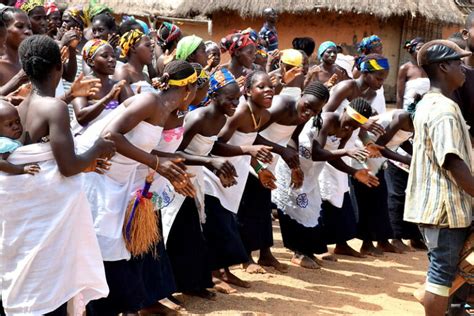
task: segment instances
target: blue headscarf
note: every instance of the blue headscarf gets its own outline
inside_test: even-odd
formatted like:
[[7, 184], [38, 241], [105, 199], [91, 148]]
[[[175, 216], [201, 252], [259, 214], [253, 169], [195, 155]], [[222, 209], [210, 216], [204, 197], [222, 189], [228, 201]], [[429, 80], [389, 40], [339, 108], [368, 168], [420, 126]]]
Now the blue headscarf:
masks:
[[365, 56], [362, 60], [360, 64], [360, 71], [363, 73], [369, 73], [381, 70], [389, 70], [389, 64], [388, 59], [382, 56], [382, 55], [375, 54], [372, 54]]
[[322, 56], [326, 50], [332, 47], [336, 48], [337, 46], [334, 42], [330, 41], [326, 41], [322, 43], [321, 44], [318, 49], [318, 57], [321, 61], [322, 60]]
[[236, 83], [235, 77], [232, 74], [227, 68], [223, 68], [213, 73], [209, 80], [209, 96], [226, 86], [232, 83]]
[[371, 35], [371, 36], [363, 38], [359, 45], [359, 49], [358, 47], [359, 52], [363, 54], [367, 54], [367, 52], [380, 45], [381, 45], [381, 39], [376, 35]]

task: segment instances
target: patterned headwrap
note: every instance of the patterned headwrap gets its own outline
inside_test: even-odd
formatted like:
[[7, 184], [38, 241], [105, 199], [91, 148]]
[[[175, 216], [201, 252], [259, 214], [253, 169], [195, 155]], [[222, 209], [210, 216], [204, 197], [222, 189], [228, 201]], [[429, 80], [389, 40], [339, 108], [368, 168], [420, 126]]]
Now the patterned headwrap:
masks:
[[17, 0], [15, 4], [15, 8], [18, 8], [25, 12], [27, 14], [28, 14], [35, 8], [40, 6], [44, 6], [44, 1], [42, 0]]
[[265, 47], [261, 45], [258, 45], [256, 52], [256, 54], [262, 56], [263, 58], [267, 58], [268, 57], [268, 53]]
[[213, 94], [224, 87], [232, 83], [236, 83], [235, 77], [232, 74], [227, 68], [220, 68], [222, 69], [218, 70], [211, 75], [209, 82], [209, 95]]
[[322, 59], [322, 57], [326, 50], [333, 47], [336, 48], [337, 48], [337, 46], [334, 42], [330, 41], [325, 41], [319, 46], [318, 51], [318, 57], [321, 61]]
[[228, 51], [231, 56], [232, 56], [236, 53], [235, 52], [247, 46], [251, 45], [256, 46], [256, 42], [252, 39], [252, 35], [249, 33], [244, 34], [240, 33], [232, 33], [234, 34], [230, 34], [225, 37], [221, 39], [221, 51], [224, 52]]
[[122, 19], [122, 22], [128, 21], [132, 21], [138, 23], [143, 30], [143, 31], [145, 35], [149, 35], [150, 30], [149, 29], [148, 25], [143, 21], [135, 18], [134, 16], [130, 16], [124, 15]]
[[83, 60], [87, 62], [88, 60], [92, 60], [95, 56], [99, 49], [106, 46], [110, 46], [110, 45], [107, 41], [99, 39], [90, 39], [84, 46], [82, 50], [82, 52]]
[[389, 64], [388, 59], [380, 55], [374, 54], [370, 54], [372, 55], [368, 55], [363, 58], [360, 64], [360, 71], [363, 73], [369, 73], [381, 70], [389, 70]]
[[381, 40], [377, 35], [371, 35], [371, 36], [363, 38], [359, 45], [358, 51], [362, 54], [368, 54], [369, 51], [378, 46], [382, 45]]
[[249, 27], [249, 28], [246, 29], [241, 31], [237, 31], [236, 33], [240, 33], [246, 35], [244, 34], [249, 34], [250, 39], [254, 41], [257, 44], [259, 40], [259, 37], [257, 32]]
[[77, 23], [83, 26], [84, 28], [87, 24], [87, 21], [83, 12], [81, 8], [76, 6], [72, 6], [74, 7], [69, 7], [69, 8], [65, 10], [64, 15], [67, 14]]
[[87, 21], [91, 22], [96, 15], [103, 13], [108, 13], [112, 14], [113, 10], [107, 6], [98, 2], [97, 0], [90, 0], [88, 5], [84, 10], [84, 14], [86, 18]]
[[416, 50], [417, 45], [421, 43], [424, 43], [424, 39], [418, 37], [408, 41], [406, 41], [404, 47], [402, 47], [408, 51], [408, 53], [413, 54]]
[[[181, 31], [179, 27], [174, 24], [167, 22], [163, 22], [159, 29], [157, 33], [157, 36], [159, 44], [163, 46], [167, 45], [175, 40], [181, 36]], [[162, 34], [164, 29], [167, 29], [168, 33], [168, 34], [165, 38]]]
[[194, 53], [201, 43], [203, 43], [203, 39], [195, 35], [190, 35], [192, 36], [188, 36], [184, 37], [178, 42], [176, 50], [176, 59], [179, 60], [186, 60], [190, 55]]
[[119, 44], [121, 51], [120, 57], [122, 58], [126, 58], [131, 48], [141, 40], [145, 35], [143, 32], [137, 29], [133, 29], [123, 34], [120, 39]]
[[46, 15], [48, 16], [53, 13], [56, 12], [60, 11], [59, 10], [55, 2], [51, 1], [44, 3], [45, 12], [46, 10]]

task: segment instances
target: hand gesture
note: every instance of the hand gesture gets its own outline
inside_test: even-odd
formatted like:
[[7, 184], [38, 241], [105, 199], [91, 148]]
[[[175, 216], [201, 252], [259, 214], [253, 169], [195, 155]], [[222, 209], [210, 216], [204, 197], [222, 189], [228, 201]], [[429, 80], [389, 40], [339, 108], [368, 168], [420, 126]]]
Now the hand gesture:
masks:
[[272, 190], [277, 188], [275, 183], [276, 179], [272, 172], [267, 169], [262, 169], [258, 172], [258, 176], [261, 183], [265, 188]]
[[273, 155], [272, 155], [271, 151], [273, 148], [268, 146], [260, 145], [251, 145], [253, 146], [249, 146], [248, 151], [249, 154], [254, 158], [264, 163], [271, 163], [273, 159]]
[[291, 169], [298, 168], [300, 164], [299, 158], [299, 154], [298, 153], [295, 149], [291, 148], [285, 148], [285, 149], [281, 155], [282, 158], [290, 168]]
[[347, 149], [347, 156], [348, 156], [352, 158], [361, 162], [365, 161], [368, 157], [369, 155], [369, 151], [364, 148], [350, 148], [352, 149]]
[[70, 89], [72, 97], [92, 97], [100, 90], [101, 86], [100, 79], [95, 78], [91, 79], [84, 79], [84, 75], [82, 72], [75, 80], [72, 84]]
[[242, 88], [244, 86], [245, 82], [245, 76], [240, 76], [240, 77], [236, 79], [236, 81], [240, 88]]
[[34, 164], [25, 164], [23, 167], [23, 173], [26, 174], [34, 175], [40, 171], [41, 170], [39, 166], [40, 165]]
[[338, 82], [339, 78], [337, 74], [335, 72], [328, 80], [324, 85], [328, 88], [331, 88], [332, 87]]
[[104, 137], [101, 137], [95, 142], [94, 147], [97, 151], [98, 153], [97, 158], [108, 159], [109, 159], [114, 156], [116, 152], [116, 148], [115, 143], [113, 140], [115, 135], [111, 133], [107, 133]]
[[[185, 187], [188, 181], [188, 176], [186, 172], [186, 167], [184, 164], [184, 159], [180, 158], [173, 158], [175, 159], [161, 157], [158, 165], [157, 172], [161, 175], [166, 178], [172, 183], [175, 188], [180, 188]], [[157, 166], [148, 166], [153, 169]]]
[[304, 174], [301, 168], [299, 167], [298, 167], [294, 169], [291, 169], [291, 186], [296, 189], [300, 188], [303, 184], [304, 178]]
[[355, 179], [369, 187], [375, 187], [379, 185], [379, 181], [378, 178], [369, 173], [369, 170], [367, 169], [363, 169], [356, 171], [356, 172], [353, 176]]
[[376, 137], [380, 137], [381, 135], [385, 134], [385, 130], [384, 127], [379, 124], [375, 122], [375, 120], [370, 119], [361, 127], [369, 131], [375, 135]]
[[282, 69], [282, 79], [283, 83], [287, 84], [287, 85], [292, 83], [295, 79], [302, 75], [303, 75], [303, 68], [299, 67], [294, 67], [287, 71], [286, 71]]
[[218, 176], [222, 175], [227, 178], [230, 178], [237, 177], [237, 173], [233, 165], [227, 160], [220, 158], [213, 158], [211, 162], [212, 168], [213, 168], [213, 172]]
[[60, 49], [61, 63], [64, 64], [68, 61], [69, 57], [69, 48], [66, 46], [64, 46]]
[[368, 155], [369, 158], [378, 158], [382, 157], [382, 155], [380, 151], [384, 149], [384, 147], [376, 144], [374, 143], [370, 143], [365, 146], [365, 147], [369, 154]]
[[108, 101], [114, 100], [118, 100], [121, 90], [126, 82], [126, 80], [122, 80], [118, 82], [117, 82], [107, 94], [106, 96]]

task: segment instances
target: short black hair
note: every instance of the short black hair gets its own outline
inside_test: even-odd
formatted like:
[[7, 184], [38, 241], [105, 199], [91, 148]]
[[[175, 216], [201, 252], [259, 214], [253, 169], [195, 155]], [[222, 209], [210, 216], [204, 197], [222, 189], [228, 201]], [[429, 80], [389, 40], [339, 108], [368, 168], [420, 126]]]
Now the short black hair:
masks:
[[269, 75], [264, 71], [258, 70], [250, 73], [246, 76], [245, 81], [244, 87], [246, 92], [250, 91], [251, 88], [255, 80], [255, 78], [261, 75]]
[[307, 56], [311, 56], [314, 52], [315, 48], [315, 41], [310, 37], [297, 37], [293, 39], [292, 44], [293, 48], [299, 50], [303, 51], [305, 52]]
[[303, 95], [307, 94], [312, 95], [319, 99], [324, 101], [328, 101], [330, 96], [328, 88], [318, 81], [312, 81], [312, 82], [308, 84], [305, 88], [303, 92]]
[[59, 46], [57, 44], [53, 39], [45, 35], [32, 35], [23, 40], [19, 48], [19, 55], [21, 64], [23, 69], [31, 81], [36, 82], [47, 80], [51, 70], [61, 64], [61, 58]]
[[114, 17], [108, 12], [104, 12], [106, 13], [101, 13], [93, 17], [92, 22], [98, 20], [104, 23], [104, 24], [109, 30], [116, 31], [117, 27]]
[[175, 60], [173, 61], [172, 61], [166, 65], [163, 72], [168, 74], [169, 75], [169, 79], [178, 80], [184, 79], [192, 75], [195, 71], [195, 70], [192, 65], [188, 62], [181, 60]]
[[118, 31], [120, 35], [121, 36], [130, 31], [134, 29], [138, 29], [143, 32], [144, 32], [143, 28], [142, 27], [137, 21], [130, 19], [121, 23], [119, 27]]

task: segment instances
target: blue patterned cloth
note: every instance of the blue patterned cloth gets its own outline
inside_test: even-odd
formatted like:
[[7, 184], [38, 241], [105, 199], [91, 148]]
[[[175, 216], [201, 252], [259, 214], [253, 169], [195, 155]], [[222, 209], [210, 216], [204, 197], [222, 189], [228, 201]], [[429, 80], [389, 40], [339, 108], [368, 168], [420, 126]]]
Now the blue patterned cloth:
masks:
[[22, 146], [22, 145], [19, 141], [15, 140], [5, 137], [0, 137], [0, 154], [9, 153], [10, 153], [17, 149], [17, 148]]

